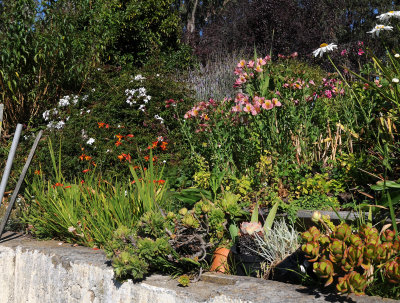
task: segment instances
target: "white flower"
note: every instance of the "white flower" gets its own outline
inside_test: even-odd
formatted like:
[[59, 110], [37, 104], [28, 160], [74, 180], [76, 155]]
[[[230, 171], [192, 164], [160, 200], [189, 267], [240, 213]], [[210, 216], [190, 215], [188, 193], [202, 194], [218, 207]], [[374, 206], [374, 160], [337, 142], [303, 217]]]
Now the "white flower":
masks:
[[94, 88], [90, 91], [95, 92], [97, 90]]
[[393, 78], [392, 81], [394, 83], [399, 83], [399, 79], [397, 78]]
[[88, 113], [89, 113], [92, 111], [90, 110], [85, 111]]
[[81, 131], [81, 135], [83, 139], [87, 139], [88, 138], [87, 133], [83, 128]]
[[58, 107], [62, 107], [69, 106], [70, 104], [69, 102], [70, 96], [65, 96], [63, 97], [59, 100]]
[[143, 103], [141, 106], [140, 104], [139, 110], [140, 110], [144, 112], [145, 110], [145, 106]]
[[325, 43], [322, 43], [319, 48], [314, 51], [313, 50], [313, 54], [316, 58], [319, 54], [321, 58], [323, 54], [328, 51], [334, 51], [332, 50], [337, 49], [337, 45], [330, 43], [329, 45]]
[[49, 120], [50, 112], [51, 111], [47, 110], [42, 114], [44, 120], [47, 121]]
[[161, 124], [164, 123], [164, 119], [158, 115], [155, 115], [154, 118], [160, 121]]
[[86, 144], [91, 145], [95, 142], [95, 139], [93, 138], [89, 138], [89, 139], [86, 143]]
[[377, 25], [370, 31], [366, 33], [371, 33], [373, 37], [375, 34], [378, 38], [379, 35], [379, 32], [382, 30], [388, 30], [392, 31], [393, 27], [391, 26], [381, 25]]
[[399, 18], [400, 18], [400, 11], [389, 11], [389, 12], [382, 14], [376, 17], [378, 19], [381, 21], [386, 21], [392, 17]]
[[400, 56], [400, 54], [396, 53], [394, 56], [395, 58], [399, 58]]
[[64, 127], [65, 123], [65, 122], [61, 120], [62, 121], [60, 121], [54, 125], [54, 128], [58, 129], [62, 129]]
[[135, 76], [134, 80], [139, 81], [141, 81], [147, 79], [140, 74], [136, 75], [138, 76]]
[[[79, 99], [80, 98], [76, 95], [74, 95], [72, 101], [73, 105], [76, 105], [78, 103]], [[87, 97], [87, 95], [84, 97], [83, 98], [85, 101]]]

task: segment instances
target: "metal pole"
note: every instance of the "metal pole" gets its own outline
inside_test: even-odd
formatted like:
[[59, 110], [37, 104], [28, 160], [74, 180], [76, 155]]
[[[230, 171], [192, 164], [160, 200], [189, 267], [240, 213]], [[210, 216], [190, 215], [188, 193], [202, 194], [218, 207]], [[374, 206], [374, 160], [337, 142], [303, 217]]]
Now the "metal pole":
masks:
[[9, 204], [7, 208], [6, 214], [4, 216], [0, 226], [0, 240], [3, 233], [6, 224], [8, 220], [11, 213], [11, 211], [15, 203], [18, 193], [23, 182], [25, 178], [25, 176], [29, 168], [30, 164], [35, 152], [38, 145], [40, 139], [42, 135], [43, 131], [41, 130], [38, 134], [32, 147], [30, 153], [26, 162], [23, 168], [20, 176], [16, 186], [14, 190]]
[[0, 207], [1, 205], [4, 194], [11, 169], [13, 161], [18, 144], [19, 140], [22, 130], [22, 124], [18, 124], [15, 132], [11, 147], [7, 161], [2, 179], [0, 186]]
[[2, 104], [0, 104], [0, 138], [1, 136], [2, 129], [3, 123], [3, 117], [4, 105]]

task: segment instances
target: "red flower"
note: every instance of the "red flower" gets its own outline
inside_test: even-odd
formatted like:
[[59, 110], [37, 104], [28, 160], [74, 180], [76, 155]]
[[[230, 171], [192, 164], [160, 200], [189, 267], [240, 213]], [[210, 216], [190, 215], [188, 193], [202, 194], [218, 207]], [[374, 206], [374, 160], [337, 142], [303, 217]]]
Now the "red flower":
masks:
[[119, 141], [118, 141], [114, 144], [117, 146], [119, 146], [123, 144]]
[[164, 152], [166, 150], [168, 143], [164, 141], [165, 142], [162, 142], [160, 147]]
[[92, 157], [90, 156], [85, 156], [85, 160], [88, 161], [92, 159]]
[[79, 156], [79, 158], [82, 162], [85, 158], [87, 156], [85, 154], [81, 154], [83, 155]]
[[121, 140], [124, 136], [120, 134], [114, 136], [118, 138], [118, 141], [122, 141]]
[[106, 124], [102, 122], [98, 122], [98, 126], [99, 128], [103, 128], [105, 125]]
[[63, 184], [56, 182], [58, 183], [56, 183], [52, 186], [53, 188], [57, 187], [61, 187], [59, 186], [63, 187]]
[[145, 161], [149, 161], [149, 156], [146, 156], [144, 157]]
[[71, 186], [67, 186], [63, 188], [66, 188], [64, 189], [71, 188]]
[[126, 136], [126, 137], [131, 138], [135, 137], [134, 136], [133, 134], [129, 134], [127, 135]]
[[157, 147], [158, 143], [158, 141], [154, 141], [153, 143], [152, 141], [152, 148], [153, 148]]
[[86, 169], [81, 172], [86, 173], [90, 171], [90, 169]]
[[36, 175], [40, 175], [41, 174], [40, 170], [35, 170], [34, 174]]
[[83, 180], [81, 180], [80, 183], [83, 184], [86, 182]]

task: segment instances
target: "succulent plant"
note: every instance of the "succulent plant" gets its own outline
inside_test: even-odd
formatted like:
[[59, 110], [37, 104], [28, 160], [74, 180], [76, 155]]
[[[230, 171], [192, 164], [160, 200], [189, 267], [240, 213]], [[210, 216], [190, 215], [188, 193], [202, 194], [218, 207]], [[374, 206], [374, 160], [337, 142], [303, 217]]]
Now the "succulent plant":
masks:
[[352, 232], [350, 226], [345, 223], [342, 223], [336, 228], [333, 234], [334, 238], [335, 238], [344, 242], [348, 240], [350, 237]]
[[322, 259], [321, 261], [313, 263], [313, 269], [317, 276], [321, 278], [326, 278], [327, 280], [325, 284], [325, 286], [326, 286], [330, 285], [333, 281], [333, 275], [335, 274], [334, 269], [333, 263], [329, 260], [325, 259]]
[[314, 241], [315, 242], [309, 242], [305, 244], [303, 244], [301, 248], [310, 262], [313, 262], [317, 260], [319, 256], [319, 254], [320, 246], [318, 242]]
[[319, 238], [321, 234], [317, 227], [313, 226], [306, 231], [301, 234], [302, 239], [306, 241], [307, 242], [318, 241]]
[[389, 282], [394, 283], [400, 283], [400, 257], [396, 257], [395, 259], [391, 261], [386, 263], [385, 267], [385, 271], [386, 277], [387, 277]]
[[339, 278], [336, 287], [340, 294], [341, 293], [354, 293], [357, 295], [361, 295], [365, 294], [365, 289], [367, 285], [367, 278], [359, 273], [354, 271], [352, 271], [344, 276]]
[[329, 254], [329, 258], [332, 262], [337, 263], [341, 262], [342, 259], [345, 258], [347, 253], [346, 248], [347, 248], [345, 242], [342, 241], [337, 239], [334, 239], [330, 244], [328, 248]]
[[360, 226], [357, 230], [352, 231], [351, 227], [345, 223], [335, 226], [330, 222], [318, 219], [326, 232], [321, 232], [315, 225], [301, 234], [304, 243], [301, 248], [309, 262], [313, 262], [313, 270], [318, 277], [325, 280], [325, 286], [335, 283], [337, 289], [339, 293], [354, 293], [358, 295], [364, 294], [367, 286], [374, 282], [375, 272], [381, 271], [380, 277], [386, 281], [392, 283], [400, 283], [400, 238], [393, 230], [389, 230], [386, 225], [380, 234], [377, 229], [371, 226], [365, 225]]

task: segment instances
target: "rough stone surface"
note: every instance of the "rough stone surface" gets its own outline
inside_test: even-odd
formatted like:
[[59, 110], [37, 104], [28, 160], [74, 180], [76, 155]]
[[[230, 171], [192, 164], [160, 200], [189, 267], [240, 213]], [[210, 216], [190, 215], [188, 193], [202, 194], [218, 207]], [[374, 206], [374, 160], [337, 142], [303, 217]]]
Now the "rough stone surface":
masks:
[[176, 281], [168, 277], [159, 275], [152, 275], [139, 284], [128, 281], [122, 284], [113, 279], [113, 271], [102, 251], [81, 247], [75, 247], [65, 243], [61, 245], [55, 241], [37, 241], [21, 236], [8, 235], [5, 240], [0, 240], [0, 303], [18, 303], [22, 302], [33, 303], [57, 303], [82, 302], [86, 303], [113, 302], [127, 303], [132, 302], [145, 303], [149, 302], [162, 303], [195, 303], [199, 302], [218, 303], [271, 302], [305, 303], [312, 302], [358, 302], [362, 303], [377, 302], [397, 302], [392, 300], [363, 296], [358, 297], [352, 296], [348, 298], [331, 294], [323, 294], [300, 286], [246, 277], [227, 276], [209, 273], [204, 274], [202, 280], [185, 288], [178, 286]]

